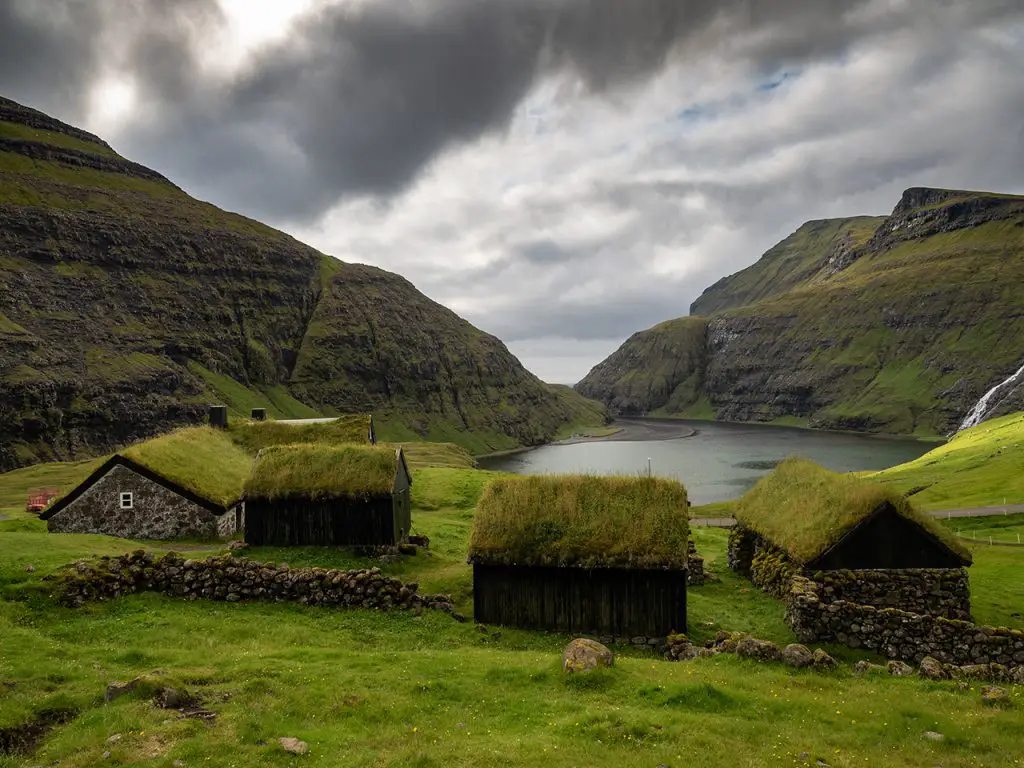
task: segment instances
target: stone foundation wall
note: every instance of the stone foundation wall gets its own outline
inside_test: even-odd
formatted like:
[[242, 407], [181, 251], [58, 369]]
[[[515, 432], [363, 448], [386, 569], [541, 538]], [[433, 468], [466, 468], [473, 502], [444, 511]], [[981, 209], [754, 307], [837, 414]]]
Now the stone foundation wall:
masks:
[[220, 538], [231, 538], [241, 533], [244, 533], [245, 525], [245, 521], [244, 502], [241, 502], [234, 507], [230, 509], [224, 514], [217, 518], [217, 533]]
[[425, 596], [417, 593], [418, 585], [383, 576], [378, 568], [344, 571], [320, 568], [291, 568], [287, 565], [264, 564], [228, 555], [201, 560], [187, 560], [172, 552], [160, 558], [141, 550], [125, 556], [77, 563], [60, 583], [60, 595], [63, 602], [76, 607], [88, 601], [109, 599], [145, 591], [154, 591], [173, 596], [234, 602], [245, 600], [282, 602], [286, 601], [314, 605], [359, 607], [385, 610], [430, 608], [452, 612], [451, 598], [443, 595]]
[[698, 553], [694, 542], [691, 539], [688, 544], [688, 550], [687, 571], [688, 573], [687, 582], [689, 586], [698, 586], [704, 584], [706, 580], [704, 565], [704, 560]]
[[881, 608], [897, 608], [915, 613], [971, 621], [969, 581], [967, 571], [962, 568], [956, 569], [849, 570], [827, 571], [804, 574], [821, 586], [822, 599], [828, 603], [843, 601]]
[[1024, 630], [979, 626], [966, 621], [912, 613], [892, 608], [879, 608], [843, 600], [829, 601], [825, 598], [823, 586], [809, 579], [798, 576], [792, 580], [792, 588], [787, 601], [786, 620], [802, 642], [818, 642], [833, 641], [855, 648], [864, 648], [894, 659], [917, 662], [927, 656], [955, 665], [993, 664], [1012, 665], [1024, 664]]
[[727, 564], [730, 569], [740, 575], [748, 577], [750, 576], [753, 561], [756, 551], [759, 536], [751, 530], [740, 524], [736, 524], [729, 531], [727, 550]]
[[[125, 466], [115, 466], [78, 498], [48, 520], [48, 531], [64, 533], [98, 533], [133, 539], [171, 540], [176, 539], [207, 539], [218, 537], [218, 518], [211, 512]], [[121, 509], [120, 494], [124, 492], [132, 492], [132, 508]]]
[[936, 569], [896, 569], [807, 571], [792, 563], [785, 552], [750, 529], [738, 524], [730, 532], [728, 543], [728, 560], [730, 569], [749, 578], [753, 584], [777, 599], [788, 600], [793, 576], [800, 575], [820, 584], [825, 602], [845, 601], [881, 608], [894, 608], [915, 613], [971, 621], [968, 573], [964, 568]]

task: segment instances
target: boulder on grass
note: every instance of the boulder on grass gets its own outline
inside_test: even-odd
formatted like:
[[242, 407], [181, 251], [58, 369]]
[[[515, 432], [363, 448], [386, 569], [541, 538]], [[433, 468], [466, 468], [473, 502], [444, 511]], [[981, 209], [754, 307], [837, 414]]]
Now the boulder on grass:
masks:
[[853, 667], [853, 673], [857, 676], [863, 676], [887, 671], [885, 667], [865, 660], [862, 660], [855, 663]]
[[789, 666], [795, 668], [805, 668], [813, 665], [813, 654], [805, 645], [799, 644], [788, 644], [782, 651], [782, 660]]
[[1012, 681], [1011, 673], [1004, 665], [994, 664], [974, 664], [948, 668], [953, 678], [995, 682], [1003, 682]]
[[309, 748], [307, 743], [296, 738], [290, 737], [281, 737], [278, 742], [287, 753], [298, 755], [304, 755], [308, 753]]
[[1006, 689], [996, 686], [987, 686], [982, 689], [981, 696], [982, 703], [987, 706], [994, 707], [999, 707], [1008, 706], [1011, 702], [1008, 691]]
[[738, 642], [736, 646], [736, 655], [742, 658], [750, 658], [759, 661], [773, 661], [781, 659], [781, 652], [775, 644], [770, 641], [761, 640], [748, 636]]
[[589, 671], [601, 667], [608, 668], [614, 665], [614, 656], [610, 649], [596, 641], [584, 638], [578, 638], [571, 641], [563, 651], [563, 670], [572, 673]]
[[941, 662], [933, 657], [929, 656], [925, 656], [921, 661], [919, 667], [919, 673], [921, 677], [933, 680], [945, 680], [950, 679], [950, 674]]
[[838, 662], [829, 654], [824, 649], [816, 648], [813, 654], [813, 664], [816, 670], [832, 670], [838, 668]]
[[910, 665], [902, 661], [892, 660], [888, 662], [887, 668], [890, 675], [900, 677], [909, 676], [913, 674], [914, 670]]

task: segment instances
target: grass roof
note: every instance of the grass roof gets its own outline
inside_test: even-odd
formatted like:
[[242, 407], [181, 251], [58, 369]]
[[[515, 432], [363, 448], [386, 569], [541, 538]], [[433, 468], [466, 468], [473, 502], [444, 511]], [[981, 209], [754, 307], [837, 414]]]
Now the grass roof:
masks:
[[238, 500], [252, 464], [252, 457], [230, 439], [224, 431], [207, 427], [193, 427], [181, 429], [131, 446], [118, 453], [196, 494], [220, 505], [227, 506]]
[[735, 518], [785, 551], [797, 563], [807, 563], [822, 554], [841, 539], [846, 533], [880, 507], [888, 503], [902, 516], [917, 523], [958, 554], [970, 561], [970, 553], [952, 534], [928, 515], [916, 509], [907, 498], [894, 489], [849, 475], [834, 473], [808, 460], [792, 458], [783, 462], [770, 474], [762, 479], [734, 505]]
[[684, 486], [677, 481], [648, 477], [545, 476], [538, 475], [495, 479], [485, 490], [476, 509], [469, 550], [472, 562], [534, 565], [630, 567], [635, 568], [684, 568], [686, 564], [688, 536], [687, 495]]
[[275, 499], [298, 497], [316, 499], [350, 496], [366, 498], [372, 496], [391, 493], [398, 466], [398, 452], [394, 448], [355, 445], [339, 446], [307, 444], [308, 445], [275, 446], [264, 449], [260, 454], [245, 485], [245, 491], [248, 498]]
[[244, 422], [232, 425], [229, 430], [232, 439], [245, 448], [253, 453], [260, 449], [272, 446], [304, 444], [311, 445], [369, 444], [369, 429], [372, 418], [369, 414], [343, 415], [330, 422], [302, 424], [288, 423], [280, 421]]

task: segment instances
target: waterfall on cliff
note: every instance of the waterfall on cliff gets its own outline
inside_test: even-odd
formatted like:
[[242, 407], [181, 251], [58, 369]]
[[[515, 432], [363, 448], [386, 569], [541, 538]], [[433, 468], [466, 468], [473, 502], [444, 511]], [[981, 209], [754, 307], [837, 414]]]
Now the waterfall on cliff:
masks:
[[1005, 390], [1009, 391], [1017, 385], [1024, 383], [1024, 364], [1015, 373], [986, 392], [979, 400], [960, 425], [957, 432], [980, 424], [984, 418], [992, 399]]

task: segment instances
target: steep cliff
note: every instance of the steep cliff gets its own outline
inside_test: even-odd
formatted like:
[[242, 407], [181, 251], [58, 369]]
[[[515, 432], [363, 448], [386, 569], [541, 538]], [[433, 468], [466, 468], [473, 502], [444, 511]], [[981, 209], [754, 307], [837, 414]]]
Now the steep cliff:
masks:
[[670, 413], [682, 413], [697, 402], [701, 395], [706, 364], [706, 338], [707, 322], [705, 318], [687, 317], [669, 321], [635, 334], [611, 356], [597, 366], [576, 387], [583, 396], [606, 402], [612, 410], [623, 415], [642, 415], [661, 410]]
[[269, 227], [193, 199], [156, 172], [121, 158], [99, 138], [15, 103], [0, 98], [0, 470], [46, 458], [70, 458], [102, 452], [174, 425], [198, 420], [209, 401], [227, 402], [238, 414], [253, 406], [268, 406], [274, 416], [301, 416], [373, 409], [386, 434], [443, 436], [479, 451], [543, 442], [590, 404], [569, 401], [527, 372], [501, 343], [422, 295], [405, 279], [367, 266], [339, 262]]
[[[578, 384], [578, 390], [618, 408], [623, 388], [670, 369], [674, 373], [639, 410], [681, 413], [697, 408], [722, 420], [795, 422], [817, 427], [934, 436], [954, 429], [983, 393], [1015, 372], [1024, 353], [1024, 227], [1024, 198], [964, 191], [910, 189], [889, 217], [877, 221], [865, 218], [810, 223], [767, 253], [757, 264], [716, 284], [694, 303], [694, 311], [707, 312], [704, 357], [690, 354], [676, 366], [649, 337], [665, 334], [666, 323], [634, 337]], [[698, 378], [703, 383], [689, 403], [657, 394]]]

